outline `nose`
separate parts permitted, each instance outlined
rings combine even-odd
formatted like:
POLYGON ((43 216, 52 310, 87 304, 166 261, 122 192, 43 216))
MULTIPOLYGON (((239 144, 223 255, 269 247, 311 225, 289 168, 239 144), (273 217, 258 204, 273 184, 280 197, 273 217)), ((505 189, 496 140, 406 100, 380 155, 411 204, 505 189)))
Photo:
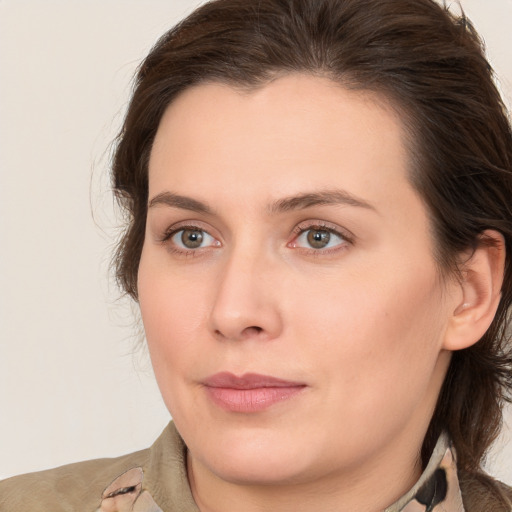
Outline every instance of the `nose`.
POLYGON ((270 340, 278 337, 282 329, 282 317, 279 306, 279 288, 276 280, 276 271, 275 266, 260 254, 250 254, 234 251, 226 261, 218 275, 218 283, 210 317, 211 328, 215 336, 224 340, 238 341, 251 339, 264 340, 270 340))

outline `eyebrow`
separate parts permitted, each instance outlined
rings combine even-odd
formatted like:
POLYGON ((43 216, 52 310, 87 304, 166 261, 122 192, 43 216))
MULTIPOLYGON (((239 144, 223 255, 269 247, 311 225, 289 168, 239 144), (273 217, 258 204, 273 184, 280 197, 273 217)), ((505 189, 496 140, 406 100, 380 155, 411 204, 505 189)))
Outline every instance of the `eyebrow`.
POLYGON ((213 212, 212 208, 205 203, 189 197, 176 194, 169 192, 162 192, 151 199, 148 204, 148 209, 157 206, 166 206, 183 209, 205 214, 212 214, 213 212))
POLYGON ((337 189, 330 189, 328 190, 301 194, 288 197, 279 200, 272 204, 269 209, 271 213, 278 213, 309 208, 314 206, 333 205, 345 205, 363 208, 376 211, 375 207, 368 202, 351 194, 345 190, 337 189))
MULTIPOLYGON (((291 196, 280 199, 269 205, 268 210, 270 214, 275 214, 298 210, 306 209, 314 206, 333 205, 345 205, 367 209, 376 211, 375 207, 366 201, 340 189, 331 189, 322 191, 306 193, 291 196)), ((167 206, 196 212, 206 214, 213 214, 213 209, 207 204, 187 196, 184 196, 166 191, 159 194, 152 198, 148 204, 148 208, 159 206, 167 206)))

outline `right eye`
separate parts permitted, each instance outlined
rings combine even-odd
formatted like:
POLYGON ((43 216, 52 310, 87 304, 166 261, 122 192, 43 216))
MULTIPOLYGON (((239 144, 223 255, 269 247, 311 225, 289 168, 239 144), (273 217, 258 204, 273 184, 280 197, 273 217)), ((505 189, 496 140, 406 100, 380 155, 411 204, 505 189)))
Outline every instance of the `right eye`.
POLYGON ((221 244, 217 240, 204 230, 196 227, 185 227, 174 232, 167 238, 178 250, 185 251, 191 251, 208 247, 218 246, 221 244))

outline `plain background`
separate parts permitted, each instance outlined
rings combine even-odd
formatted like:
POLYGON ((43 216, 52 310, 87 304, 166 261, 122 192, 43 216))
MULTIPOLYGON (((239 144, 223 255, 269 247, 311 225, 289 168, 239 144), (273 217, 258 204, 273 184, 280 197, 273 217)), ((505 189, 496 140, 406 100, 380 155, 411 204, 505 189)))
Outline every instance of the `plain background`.
MULTIPOLYGON (((159 36, 201 2, 188 0, 83 0, 0 0, 0 478, 85 459, 118 455, 149 446, 170 419, 154 381, 137 326, 136 313, 128 301, 122 299, 108 272, 109 258, 120 226, 109 190, 108 174, 109 144, 120 125, 130 90, 131 78, 136 67, 159 36)), ((512 97, 512 0, 462 0, 462 5, 483 36, 509 105, 512 97)), ((508 427, 489 462, 490 472, 512 483, 512 434, 508 427)), ((508 421, 512 425, 512 413, 507 412, 508 421)))

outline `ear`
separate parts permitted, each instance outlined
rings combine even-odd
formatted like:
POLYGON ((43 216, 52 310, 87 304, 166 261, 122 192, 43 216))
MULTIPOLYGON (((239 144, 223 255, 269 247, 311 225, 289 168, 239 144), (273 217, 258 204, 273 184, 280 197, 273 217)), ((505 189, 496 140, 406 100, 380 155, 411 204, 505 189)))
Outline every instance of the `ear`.
POLYGON ((481 234, 479 245, 466 261, 462 263, 460 280, 457 284, 459 289, 456 295, 455 305, 445 336, 443 348, 453 351, 467 348, 479 341, 485 333, 494 319, 501 297, 501 289, 504 275, 505 255, 506 251, 504 239, 500 232, 492 230, 487 230, 481 234))

